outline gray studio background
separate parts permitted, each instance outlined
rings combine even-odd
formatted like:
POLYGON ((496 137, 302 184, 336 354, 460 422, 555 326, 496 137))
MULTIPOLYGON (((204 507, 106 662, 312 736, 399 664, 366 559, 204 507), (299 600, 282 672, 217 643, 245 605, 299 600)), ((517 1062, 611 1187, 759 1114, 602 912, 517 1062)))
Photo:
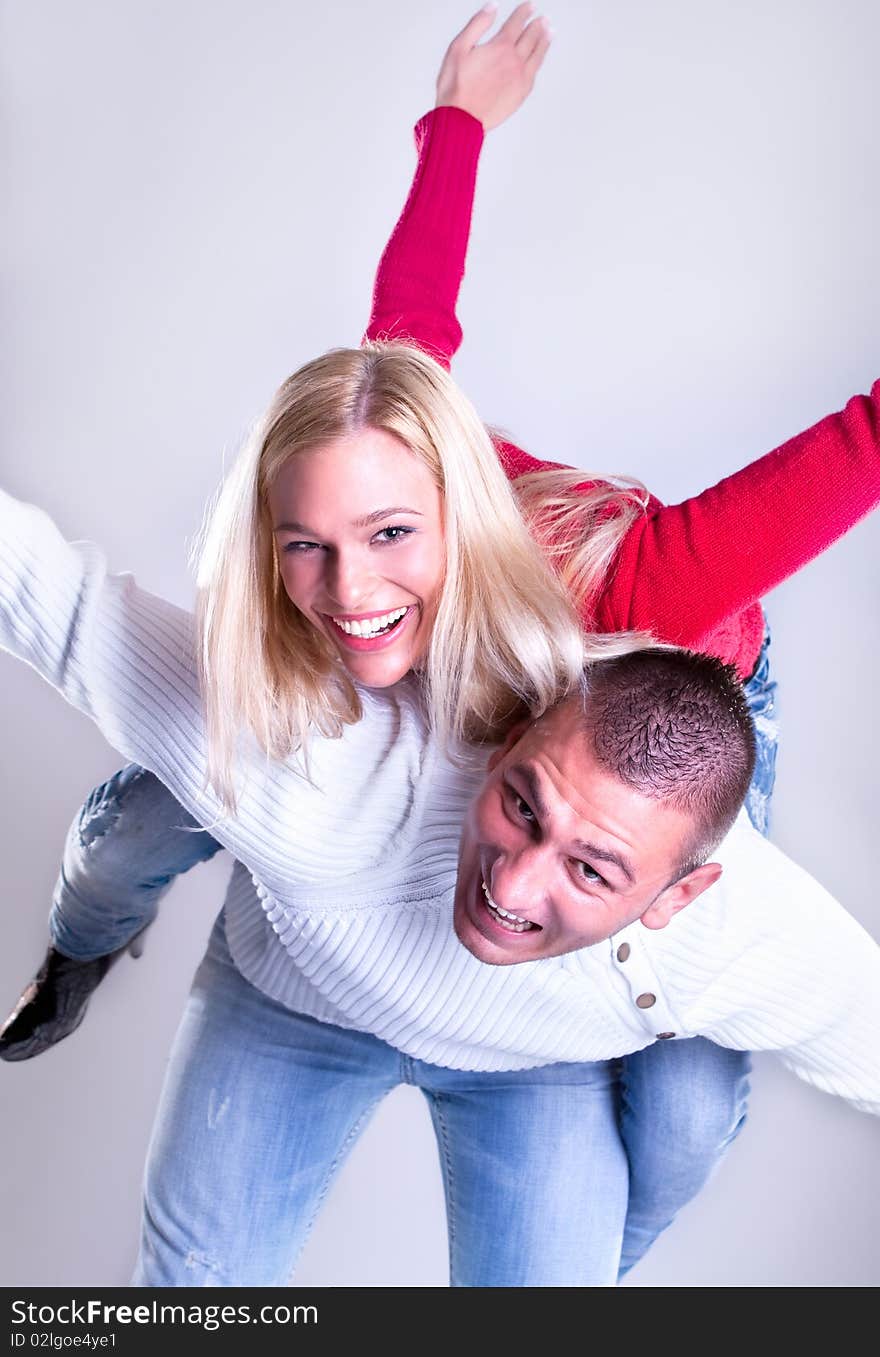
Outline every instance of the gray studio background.
MULTIPOLYGON (((447 41, 471 12, 468 0, 291 3, 246 0, 5 0, 2 6, 8 214, 2 484, 48 508, 71 537, 93 537, 146 587, 188 605, 187 542, 240 434, 287 372, 326 347, 358 340, 367 314, 373 271, 414 167, 410 126, 433 101, 433 79, 447 41)), ((461 313, 467 338, 455 372, 484 415, 539 454, 599 470, 635 472, 668 501, 699 490, 842 404, 880 374, 880 179, 877 148, 880 9, 873 0, 553 0, 556 40, 532 101, 486 143, 461 313)), ((98 994, 81 1032, 34 1063, 0 1067, 0 1218, 5 1222, 0 1283, 10 1286, 125 1284, 136 1247, 141 1168, 170 1040, 229 868, 222 857, 176 886, 139 962, 121 962, 98 994)), ((630 1285, 877 1285, 878 1123, 799 1083, 768 1057, 757 1060, 750 1124, 721 1173, 631 1278, 630 1285)), ((875 882, 879 522, 873 520, 769 599, 784 726, 773 837, 880 936, 875 882)), ((48 903, 65 828, 86 792, 120 762, 95 731, 28 671, 3 656, 1 1008, 6 1012, 43 953, 48 903)), ((442 1191, 428 1115, 416 1090, 402 1089, 383 1106, 342 1174, 312 1236, 295 1279, 304 1284, 446 1285, 442 1191)))

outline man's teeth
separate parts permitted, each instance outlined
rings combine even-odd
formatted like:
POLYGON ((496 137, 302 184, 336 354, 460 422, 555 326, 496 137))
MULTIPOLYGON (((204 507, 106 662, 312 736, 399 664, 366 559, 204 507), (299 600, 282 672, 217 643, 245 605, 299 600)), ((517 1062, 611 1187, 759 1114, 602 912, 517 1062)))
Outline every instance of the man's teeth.
POLYGON ((409 609, 404 607, 382 615, 367 619, 350 621, 334 617, 332 619, 335 625, 346 634, 365 638, 372 637, 389 628, 401 620, 409 609))
POLYGON ((533 923, 501 908, 492 899, 485 882, 482 882, 482 888, 490 913, 501 925, 511 931, 520 932, 531 930, 535 927, 533 923))

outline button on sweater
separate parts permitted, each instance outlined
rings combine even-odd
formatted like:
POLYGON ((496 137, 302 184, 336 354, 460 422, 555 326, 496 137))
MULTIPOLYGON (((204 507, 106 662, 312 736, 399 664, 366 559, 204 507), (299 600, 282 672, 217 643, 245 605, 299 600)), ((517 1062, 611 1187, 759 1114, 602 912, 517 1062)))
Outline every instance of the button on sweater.
POLYGON ((722 880, 659 932, 634 924, 614 938, 567 956, 506 967, 484 966, 457 942, 451 923, 458 831, 464 808, 482 774, 481 755, 462 768, 439 752, 428 737, 414 680, 364 696, 365 716, 339 739, 312 741, 310 786, 294 761, 247 760, 237 815, 224 819, 213 796, 204 794, 205 732, 196 671, 192 616, 139 589, 130 576, 110 574, 96 547, 66 542, 47 515, 0 492, 0 645, 31 665, 98 725, 115 749, 153 771, 238 860, 227 902, 227 925, 235 961, 254 985, 299 1012, 378 1035, 404 1052, 436 1064, 475 1070, 519 1069, 551 1062, 600 1059, 639 1049, 664 1034, 705 1035, 726 1046, 774 1050, 802 1078, 880 1113, 880 948, 815 882, 740 819, 720 853, 722 880))

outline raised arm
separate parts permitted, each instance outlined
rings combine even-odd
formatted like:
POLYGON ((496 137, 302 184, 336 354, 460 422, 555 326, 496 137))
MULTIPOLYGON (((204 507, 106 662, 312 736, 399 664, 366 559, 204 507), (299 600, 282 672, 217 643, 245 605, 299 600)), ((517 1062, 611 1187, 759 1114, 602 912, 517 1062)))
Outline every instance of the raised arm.
POLYGON ((513 114, 529 94, 550 42, 550 32, 544 20, 531 18, 532 5, 520 4, 491 39, 481 42, 495 21, 495 6, 479 11, 453 40, 444 57, 437 80, 437 106, 416 125, 417 166, 409 195, 380 261, 374 285, 372 310, 364 339, 411 339, 447 367, 461 342, 462 332, 455 312, 464 273, 478 163, 484 134, 513 114))
POLYGON ((699 495, 676 506, 653 507, 629 529, 591 617, 598 630, 649 629, 663 641, 703 650, 706 637, 727 617, 749 606, 832 544, 880 502, 880 380, 868 396, 853 397, 842 411, 831 415, 763 457, 699 495))
MULTIPOLYGON (((756 604, 761 597, 823 551, 880 501, 880 384, 876 384, 870 397, 856 397, 845 408, 712 488, 676 506, 664 507, 654 499, 626 534, 605 584, 576 601, 586 626, 593 630, 649 630, 660 640, 731 657, 736 644, 718 636, 733 616, 753 608, 750 630, 759 639, 762 623, 756 604)), ((544 21, 528 21, 530 6, 520 5, 490 42, 479 42, 493 23, 493 12, 482 9, 450 44, 438 78, 437 107, 416 125, 418 162, 410 193, 382 257, 375 281, 372 313, 365 338, 412 339, 448 367, 463 337, 455 309, 464 272, 478 162, 484 132, 507 118, 528 95, 551 38, 544 21)), ((511 479, 560 464, 538 461, 512 443, 497 442, 505 472, 511 479)), ((593 514, 588 510, 583 531, 592 531, 593 514)))

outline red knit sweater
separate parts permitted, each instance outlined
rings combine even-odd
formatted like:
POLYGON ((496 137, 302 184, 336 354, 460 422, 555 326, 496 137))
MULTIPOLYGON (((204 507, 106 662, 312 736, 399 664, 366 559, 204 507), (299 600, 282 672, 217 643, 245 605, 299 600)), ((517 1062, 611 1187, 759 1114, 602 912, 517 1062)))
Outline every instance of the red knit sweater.
MULTIPOLYGON (((844 408, 703 493, 672 507, 653 500, 625 535, 601 592, 579 603, 584 624, 593 631, 648 630, 659 640, 714 654, 735 665, 744 678, 753 670, 764 631, 759 598, 826 548, 880 502, 880 380, 869 397, 855 396, 844 408)), ((415 126, 418 161, 412 188, 378 267, 367 339, 410 339, 448 366, 463 337, 454 311, 464 270, 479 155, 483 138, 481 123, 460 109, 440 108, 430 113, 415 126)), ((498 442, 499 457, 509 478, 557 464, 537 461, 516 445, 498 442)))

